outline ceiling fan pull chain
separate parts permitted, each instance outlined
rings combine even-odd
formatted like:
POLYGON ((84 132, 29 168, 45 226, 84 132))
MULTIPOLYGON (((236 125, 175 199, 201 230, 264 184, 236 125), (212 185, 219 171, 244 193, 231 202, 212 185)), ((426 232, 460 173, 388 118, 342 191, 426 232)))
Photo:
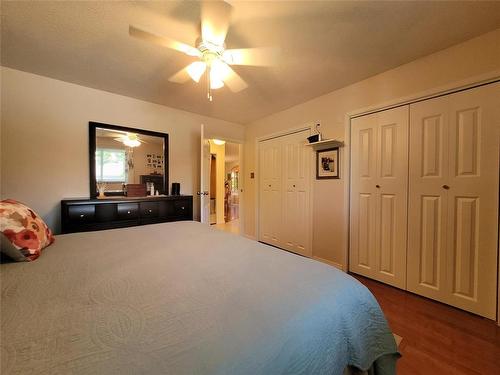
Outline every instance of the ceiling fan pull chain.
POLYGON ((208 65, 207 70, 207 75, 208 91, 207 96, 210 102, 211 101, 213 100, 211 92, 211 67, 212 66, 208 65))

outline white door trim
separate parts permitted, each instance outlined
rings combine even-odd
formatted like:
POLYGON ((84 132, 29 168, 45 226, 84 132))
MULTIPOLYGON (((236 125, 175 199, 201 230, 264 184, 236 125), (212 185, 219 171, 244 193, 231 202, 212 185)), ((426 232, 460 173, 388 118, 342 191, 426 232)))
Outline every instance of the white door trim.
POLYGON ((244 236, 244 199, 243 199, 245 191, 244 184, 244 140, 235 139, 222 136, 210 136, 210 138, 204 138, 207 139, 217 139, 222 140, 228 143, 239 144, 239 166, 240 170, 239 174, 240 176, 239 181, 239 208, 238 206, 239 212, 239 231, 240 235, 244 236))

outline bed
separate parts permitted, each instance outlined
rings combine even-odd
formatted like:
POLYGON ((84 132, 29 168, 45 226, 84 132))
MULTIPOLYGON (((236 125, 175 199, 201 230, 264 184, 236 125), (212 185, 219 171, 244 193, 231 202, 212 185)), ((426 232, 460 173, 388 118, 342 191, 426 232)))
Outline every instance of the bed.
POLYGON ((1 348, 2 374, 327 374, 342 375, 347 368, 366 370, 379 375, 394 374, 398 356, 396 344, 377 302, 368 290, 352 277, 330 266, 238 236, 222 232, 196 222, 175 222, 95 232, 60 235, 35 262, 9 263, 0 265, 2 295, 1 314, 2 331, 1 348))

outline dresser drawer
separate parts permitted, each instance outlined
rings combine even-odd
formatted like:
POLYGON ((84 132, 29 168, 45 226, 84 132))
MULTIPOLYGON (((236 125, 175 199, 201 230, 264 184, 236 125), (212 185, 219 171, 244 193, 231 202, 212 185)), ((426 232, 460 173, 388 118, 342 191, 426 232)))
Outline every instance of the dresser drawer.
POLYGON ((184 200, 177 200, 173 202, 173 214, 176 216, 180 216, 184 217, 190 215, 191 213, 191 207, 192 203, 191 201, 186 199, 187 200, 182 199, 184 200))
POLYGON ((137 203, 118 203, 117 206, 117 219, 120 220, 128 220, 137 219, 139 215, 139 204, 137 203))
POLYGON ((165 197, 143 197, 139 198, 119 197, 113 198, 109 197, 105 200, 89 199, 69 199, 61 201, 61 227, 62 233, 69 233, 119 228, 165 222, 188 220, 193 220, 193 196, 167 196, 165 197))
POLYGON ((75 222, 82 222, 80 223, 90 222, 94 221, 95 217, 95 205, 76 205, 68 207, 68 217, 70 221, 75 222))
POLYGON ((140 205, 141 218, 155 218, 159 216, 159 202, 141 202, 140 205))

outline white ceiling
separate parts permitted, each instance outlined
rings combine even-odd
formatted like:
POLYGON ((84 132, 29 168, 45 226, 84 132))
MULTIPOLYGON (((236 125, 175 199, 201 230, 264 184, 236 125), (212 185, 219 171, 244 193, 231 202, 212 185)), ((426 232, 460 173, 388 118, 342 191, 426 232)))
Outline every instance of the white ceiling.
POLYGON ((214 103, 206 100, 204 85, 191 82, 182 85, 168 82, 167 78, 193 60, 181 53, 128 37, 128 24, 142 26, 192 45, 199 34, 199 3, 186 1, 144 2, 122 2, 104 1, 96 2, 2 1, 1 8, 2 65, 50 77, 234 122, 245 124, 410 61, 500 27, 500 1, 484 2, 413 2, 409 1, 393 2, 332 1, 282 2, 230 1, 234 7, 232 24, 226 39, 227 48, 277 46, 281 48, 281 62, 273 68, 235 66, 235 70, 248 82, 249 88, 235 95, 226 88, 214 91, 214 103))

